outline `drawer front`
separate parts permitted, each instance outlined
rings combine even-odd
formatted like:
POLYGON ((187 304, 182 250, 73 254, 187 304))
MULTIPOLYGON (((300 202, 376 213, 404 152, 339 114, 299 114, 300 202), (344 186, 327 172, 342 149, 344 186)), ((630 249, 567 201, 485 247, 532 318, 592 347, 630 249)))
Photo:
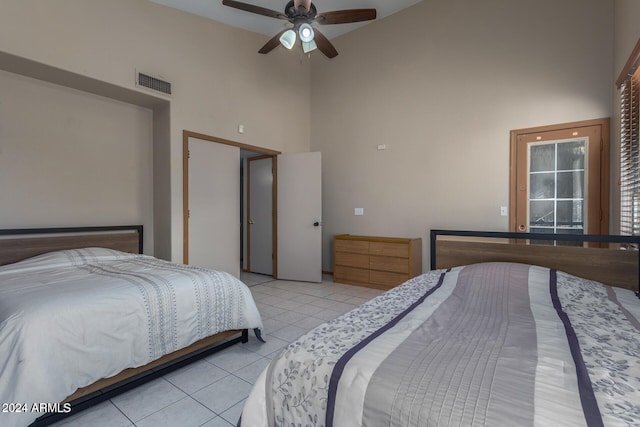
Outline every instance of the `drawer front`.
POLYGON ((352 253, 369 254, 369 242, 365 241, 346 240, 338 239, 334 239, 334 250, 337 252, 345 252, 352 253))
POLYGON ((369 269, 363 269, 351 267, 339 266, 335 266, 334 271, 334 280, 341 283, 358 282, 369 282, 370 274, 369 269))
POLYGON ((371 255, 369 258, 370 262, 369 264, 370 268, 374 270, 378 270, 409 274, 409 264, 407 258, 399 258, 395 257, 381 256, 371 255))
POLYGON ((370 279, 371 283, 382 285, 389 286, 389 288, 396 286, 408 280, 408 275, 406 274, 378 271, 370 271, 370 279))
POLYGON ((369 268, 369 255, 359 254, 355 253, 341 252, 335 252, 335 265, 345 266, 356 267, 367 269, 369 268))
POLYGON ((409 245, 405 243, 398 243, 376 242, 371 242, 369 248, 369 253, 372 255, 390 256, 408 258, 409 256, 409 245))

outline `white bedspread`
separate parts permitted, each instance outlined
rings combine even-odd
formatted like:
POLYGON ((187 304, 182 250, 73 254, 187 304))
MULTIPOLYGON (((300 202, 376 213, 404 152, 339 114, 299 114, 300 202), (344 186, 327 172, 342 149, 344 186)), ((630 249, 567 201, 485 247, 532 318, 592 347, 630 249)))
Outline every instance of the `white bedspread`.
POLYGON ((0 403, 6 412, 0 412, 0 426, 26 426, 42 414, 32 411, 33 404, 59 402, 77 390, 100 379, 110 377, 129 367, 138 367, 208 336, 227 330, 263 327, 260 315, 249 290, 243 283, 228 273, 171 263, 143 255, 134 255, 100 248, 53 252, 0 268, 0 403))

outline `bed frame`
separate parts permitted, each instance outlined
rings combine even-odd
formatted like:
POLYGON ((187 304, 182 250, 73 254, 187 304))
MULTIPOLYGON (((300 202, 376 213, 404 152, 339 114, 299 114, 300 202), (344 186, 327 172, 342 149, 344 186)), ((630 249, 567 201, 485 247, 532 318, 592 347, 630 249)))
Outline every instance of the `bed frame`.
POLYGON ((640 287, 640 236, 582 235, 500 232, 447 230, 430 230, 430 245, 431 269, 449 268, 473 263, 502 261, 532 264, 559 270, 581 277, 601 282, 608 285, 626 288, 638 292, 640 287), (571 242, 580 246, 553 245, 553 242, 571 242), (543 244, 532 244, 531 240, 551 243, 543 244))
MULTIPOLYGON (((11 229, 0 229, 0 265, 4 265, 52 251, 88 247, 103 247, 131 253, 143 253, 143 225, 132 225, 130 226, 73 227, 11 229)), ((100 380, 75 392, 63 401, 71 403, 72 409, 71 413, 50 413, 42 415, 30 426, 45 426, 64 418, 163 375, 240 342, 246 343, 248 339, 248 330, 226 331, 203 339, 185 348, 169 354, 142 367, 127 369, 112 377, 100 380)))
POLYGON ((131 226, 74 227, 42 228, 8 229, 0 229, 0 265, 4 265, 52 251, 88 247, 102 247, 132 253, 143 254, 143 225, 133 225, 131 226))

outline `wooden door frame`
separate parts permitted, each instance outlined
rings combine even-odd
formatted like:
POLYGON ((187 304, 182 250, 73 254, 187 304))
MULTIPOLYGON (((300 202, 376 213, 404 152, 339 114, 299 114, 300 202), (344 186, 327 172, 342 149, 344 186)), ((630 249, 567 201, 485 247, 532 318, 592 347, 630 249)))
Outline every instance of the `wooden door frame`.
POLYGON ((277 157, 281 152, 217 137, 187 130, 183 130, 183 263, 188 265, 189 257, 189 180, 189 148, 188 146, 189 138, 194 138, 206 141, 233 146, 246 150, 260 153, 266 156, 271 156, 273 160, 274 186, 273 193, 274 212, 273 217, 273 273, 274 280, 277 276, 277 157))
POLYGON ((594 234, 608 234, 609 226, 610 171, 610 118, 601 118, 597 119, 544 126, 520 129, 510 131, 510 149, 509 206, 509 231, 513 232, 517 231, 516 215, 517 191, 516 185, 517 169, 517 157, 516 159, 518 136, 544 132, 565 130, 584 127, 597 126, 601 127, 600 179, 600 222, 599 233, 594 234))

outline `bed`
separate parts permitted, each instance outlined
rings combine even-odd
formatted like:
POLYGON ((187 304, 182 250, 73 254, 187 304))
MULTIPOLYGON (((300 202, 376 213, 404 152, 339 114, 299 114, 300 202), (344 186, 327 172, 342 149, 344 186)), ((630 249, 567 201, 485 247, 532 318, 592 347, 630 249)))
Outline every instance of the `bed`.
POLYGON ((255 384, 242 412, 241 427, 280 426, 403 426, 482 425, 491 426, 560 425, 565 426, 640 425, 640 300, 638 294, 638 252, 630 247, 640 243, 639 237, 534 235, 526 233, 493 233, 435 230, 431 234, 432 270, 408 281, 336 319, 319 326, 290 344, 274 358, 255 384), (565 265, 573 274, 557 268, 565 265), (551 244, 563 239, 570 243, 551 244))
POLYGON ((248 340, 248 329, 260 330, 263 324, 248 287, 228 273, 168 262, 142 254, 142 226, 0 230, 0 370, 0 426, 46 425, 61 418, 228 346, 248 340))

